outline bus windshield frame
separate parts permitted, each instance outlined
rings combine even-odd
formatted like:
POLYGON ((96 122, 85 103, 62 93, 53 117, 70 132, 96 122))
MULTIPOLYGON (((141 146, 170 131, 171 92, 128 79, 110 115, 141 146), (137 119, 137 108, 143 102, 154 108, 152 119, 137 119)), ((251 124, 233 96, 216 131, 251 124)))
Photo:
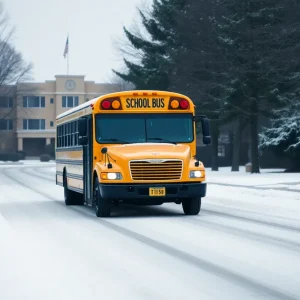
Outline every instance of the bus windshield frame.
POLYGON ((192 143, 194 140, 194 129, 193 114, 189 112, 190 113, 126 113, 122 114, 118 113, 103 113, 95 115, 95 134, 97 143, 102 144, 121 144, 144 143, 154 143, 158 142, 165 143, 192 143))

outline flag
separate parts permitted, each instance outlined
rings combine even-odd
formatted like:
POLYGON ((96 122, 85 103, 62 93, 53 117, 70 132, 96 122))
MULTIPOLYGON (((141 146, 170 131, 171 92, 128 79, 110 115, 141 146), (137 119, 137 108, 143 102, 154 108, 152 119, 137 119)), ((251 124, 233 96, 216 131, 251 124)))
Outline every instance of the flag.
POLYGON ((63 56, 64 54, 64 58, 66 58, 67 53, 68 55, 69 45, 69 37, 67 37, 65 48, 64 52, 63 56))

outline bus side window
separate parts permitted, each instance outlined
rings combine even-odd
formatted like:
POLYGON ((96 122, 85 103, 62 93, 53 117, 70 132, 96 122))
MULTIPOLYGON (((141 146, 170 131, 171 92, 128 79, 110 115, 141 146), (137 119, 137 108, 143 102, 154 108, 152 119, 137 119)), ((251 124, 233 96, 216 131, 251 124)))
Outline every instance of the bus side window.
POLYGON ((62 125, 60 125, 59 128, 59 147, 62 147, 62 125))
POLYGON ((78 143, 78 134, 79 136, 78 129, 78 120, 76 120, 75 123, 75 144, 77 147, 78 143))
POLYGON ((68 147, 68 124, 65 124, 65 147, 68 147))
POLYGON ((56 133, 56 147, 59 147, 59 138, 60 126, 57 126, 56 133))
POLYGON ((66 124, 63 124, 63 147, 66 147, 66 143, 67 145, 66 140, 67 139, 66 132, 66 124))
POLYGON ((61 142, 60 146, 63 147, 64 147, 64 125, 61 125, 61 142))
POLYGON ((72 124, 72 146, 75 146, 75 138, 76 132, 75 125, 75 121, 73 121, 72 124))
POLYGON ((72 146, 71 140, 72 134, 72 125, 71 121, 68 125, 68 145, 69 147, 72 146))

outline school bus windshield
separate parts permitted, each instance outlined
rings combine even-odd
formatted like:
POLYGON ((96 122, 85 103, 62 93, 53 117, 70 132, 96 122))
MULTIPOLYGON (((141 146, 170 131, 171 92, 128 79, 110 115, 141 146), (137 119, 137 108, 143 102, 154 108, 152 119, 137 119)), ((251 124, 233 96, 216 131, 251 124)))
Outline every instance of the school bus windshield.
POLYGON ((112 144, 156 142, 187 143, 194 141, 193 118, 192 114, 126 114, 113 114, 100 114, 96 116, 96 138, 98 143, 112 144))

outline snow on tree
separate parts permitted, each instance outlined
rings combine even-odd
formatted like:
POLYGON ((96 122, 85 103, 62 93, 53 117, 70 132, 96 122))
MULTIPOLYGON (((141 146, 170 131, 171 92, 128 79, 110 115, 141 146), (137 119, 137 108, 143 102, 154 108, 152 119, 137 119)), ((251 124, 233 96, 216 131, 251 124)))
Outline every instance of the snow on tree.
POLYGON ((260 145, 259 149, 262 151, 269 149, 273 150, 277 155, 285 155, 289 157, 294 163, 294 169, 299 171, 300 167, 300 100, 296 95, 294 101, 291 101, 289 105, 282 110, 276 111, 276 115, 274 119, 272 119, 270 128, 266 128, 260 136, 260 145))

